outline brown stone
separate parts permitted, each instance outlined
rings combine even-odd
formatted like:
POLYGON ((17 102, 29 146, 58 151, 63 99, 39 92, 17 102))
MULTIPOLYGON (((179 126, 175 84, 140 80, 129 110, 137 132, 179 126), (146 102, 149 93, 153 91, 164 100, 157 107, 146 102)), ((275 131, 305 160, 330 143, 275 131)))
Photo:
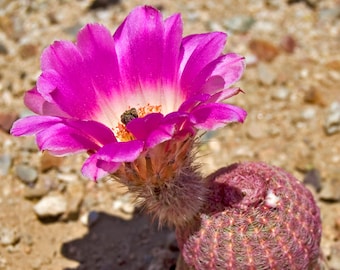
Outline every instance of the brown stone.
POLYGON ((291 35, 287 35, 283 37, 280 43, 280 46, 285 52, 290 53, 294 53, 296 46, 297 45, 295 40, 291 35))
POLYGON ((26 60, 27 59, 31 57, 33 57, 37 55, 38 49, 37 51, 37 46, 33 44, 23 44, 25 45, 21 45, 19 49, 19 53, 22 59, 26 60))
POLYGON ((41 171, 45 172, 46 171, 51 170, 49 169, 55 168, 60 166, 63 160, 63 158, 61 157, 52 156, 52 155, 47 152, 49 151, 44 151, 42 154, 40 161, 41 171))
POLYGON ((250 50, 256 55, 259 60, 266 61, 268 62, 273 60, 279 53, 279 50, 277 46, 270 42, 265 40, 258 39, 254 39, 250 41, 249 46, 250 50))
POLYGON ((0 113, 0 129, 1 129, 6 132, 9 132, 14 122, 14 121, 18 119, 18 115, 19 114, 10 112, 8 113, 0 113))

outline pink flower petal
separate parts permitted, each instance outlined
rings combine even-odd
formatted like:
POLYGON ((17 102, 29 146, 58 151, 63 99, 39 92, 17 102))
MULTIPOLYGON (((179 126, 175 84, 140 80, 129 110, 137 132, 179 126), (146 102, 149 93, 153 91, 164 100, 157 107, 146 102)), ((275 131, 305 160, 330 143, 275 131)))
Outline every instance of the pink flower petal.
POLYGON ((164 49, 163 72, 162 76, 163 84, 166 85, 174 86, 174 84, 178 79, 178 71, 180 63, 180 48, 182 40, 183 26, 180 14, 176 14, 164 20, 164 49))
POLYGON ((243 57, 234 53, 230 53, 220 57, 214 61, 208 64, 202 71, 195 82, 194 88, 202 89, 204 92, 214 94, 217 90, 221 90, 226 88, 238 81, 242 75, 245 67, 245 62, 243 57))
POLYGON ((121 74, 121 79, 122 87, 126 93, 127 97, 141 98, 140 103, 147 104, 149 100, 161 100, 160 95, 161 91, 154 91, 163 85, 161 80, 163 71, 164 59, 165 50, 164 41, 164 25, 161 13, 152 7, 145 6, 138 7, 131 12, 114 34, 114 38, 121 74))
POLYGON ((124 89, 121 87, 122 81, 120 77, 120 71, 117 56, 115 49, 115 44, 112 36, 108 29, 101 25, 97 24, 89 24, 80 31, 77 37, 77 46, 84 60, 84 64, 87 65, 89 71, 88 75, 91 80, 90 85, 97 98, 96 102, 99 103, 102 110, 105 104, 109 104, 113 101, 119 105, 123 102, 122 106, 114 106, 122 108, 117 110, 121 112, 128 107, 128 100, 124 100, 124 89))
POLYGON ((84 121, 65 119, 57 117, 47 116, 30 116, 15 122, 10 133, 17 136, 24 135, 36 134, 38 147, 42 150, 48 150, 53 154, 58 155, 62 155, 84 151, 96 151, 103 145, 117 141, 112 131, 100 123, 92 121, 84 121))
POLYGON ((131 162, 138 158, 138 157, 142 152, 144 148, 144 142, 139 140, 133 140, 135 141, 121 142, 115 142, 108 144, 104 145, 95 155, 98 159, 109 162, 131 162))
POLYGON ((182 103, 178 110, 180 112, 188 112, 192 110, 195 107, 203 102, 206 102, 210 97, 210 95, 208 94, 202 93, 204 94, 199 94, 195 96, 188 98, 182 103))
POLYGON ((224 90, 223 90, 217 93, 210 97, 207 101, 207 103, 217 103, 229 98, 233 96, 239 94, 237 93, 244 92, 239 88, 229 88, 224 90))
POLYGON ((182 54, 183 54, 180 68, 181 80, 181 88, 187 92, 187 97, 197 94, 201 89, 194 87, 196 78, 206 65, 213 61, 220 56, 226 41, 226 34, 219 32, 212 32, 212 33, 193 35, 185 37, 182 42, 182 54))
POLYGON ((120 166, 122 162, 132 162, 137 159, 142 152, 144 143, 141 141, 131 141, 127 142, 117 142, 106 145, 102 148, 95 154, 94 154, 87 159, 83 166, 82 171, 83 174, 91 179, 96 180, 116 171, 120 166))
POLYGON ((162 120, 164 118, 162 114, 158 113, 151 113, 141 118, 137 118, 133 120, 127 124, 127 129, 134 135, 137 140, 146 140, 152 131, 158 127, 162 120))
POLYGON ((210 103, 208 104, 204 104, 199 106, 194 110, 190 114, 190 120, 194 125, 197 129, 212 130, 221 127, 228 123, 233 122, 243 122, 247 114, 244 110, 238 107, 231 105, 227 104, 215 103, 210 103))
POLYGON ((135 139, 144 140, 145 142, 145 148, 151 148, 156 145, 167 140, 171 139, 174 131, 174 125, 164 125, 163 121, 164 119, 163 115, 159 113, 153 113, 141 118, 137 118, 130 122, 127 126, 128 130, 137 138, 135 139))
POLYGON ((37 90, 48 102, 58 104, 59 107, 68 114, 79 119, 95 119, 95 115, 100 109, 98 106, 98 100, 92 84, 92 75, 84 61, 84 59, 76 45, 70 42, 64 41, 58 41, 43 51, 42 60, 42 68, 43 72, 37 82, 37 90))
POLYGON ((81 170, 83 175, 86 177, 95 181, 109 175, 110 173, 114 173, 120 166, 122 162, 113 163, 107 162, 100 160, 97 159, 97 156, 93 155, 87 159, 83 165, 81 170))
POLYGON ((24 102, 25 104, 31 111, 40 115, 49 115, 63 117, 70 117, 70 116, 61 110, 57 105, 53 103, 47 102, 37 90, 35 86, 34 88, 26 92, 24 98, 24 102))

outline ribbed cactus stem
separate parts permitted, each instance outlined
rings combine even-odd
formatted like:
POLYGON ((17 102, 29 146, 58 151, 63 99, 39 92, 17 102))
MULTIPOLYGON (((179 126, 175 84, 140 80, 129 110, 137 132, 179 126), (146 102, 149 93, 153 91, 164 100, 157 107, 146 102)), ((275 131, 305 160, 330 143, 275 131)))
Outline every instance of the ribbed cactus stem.
POLYGON ((319 269, 321 229, 320 213, 311 193, 295 178, 283 170, 263 163, 252 163, 235 164, 225 168, 221 169, 207 178, 209 192, 196 224, 182 228, 177 228, 177 236, 182 255, 185 263, 176 269, 216 270, 220 269, 241 270, 254 269, 294 269, 298 270, 309 269, 319 269))

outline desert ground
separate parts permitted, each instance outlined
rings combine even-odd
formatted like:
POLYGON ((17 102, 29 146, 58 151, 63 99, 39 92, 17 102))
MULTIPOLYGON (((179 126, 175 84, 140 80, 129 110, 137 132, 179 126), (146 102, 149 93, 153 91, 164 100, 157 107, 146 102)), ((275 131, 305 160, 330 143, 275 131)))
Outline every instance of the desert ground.
POLYGON ((23 103, 24 92, 33 87, 40 72, 40 56, 44 48, 56 40, 75 40, 78 30, 91 21, 102 23, 113 33, 129 12, 137 5, 146 4, 155 6, 167 17, 174 13, 181 13, 184 23, 184 35, 214 31, 228 32, 228 42, 224 52, 236 52, 246 57, 247 67, 242 78, 237 84, 244 92, 227 101, 247 110, 248 116, 245 123, 230 125, 204 135, 199 146, 197 162, 201 163, 201 172, 206 175, 228 164, 247 160, 262 161, 284 168, 306 184, 313 194, 321 211, 323 226, 321 248, 330 269, 340 270, 340 0, 192 0, 187 1, 87 0, 68 1, 64 0, 0 0, 0 244, 0 269, 9 270, 108 269, 145 270, 175 269, 176 259, 179 253, 173 229, 165 227, 158 229, 157 221, 153 221, 135 205, 133 196, 122 186, 110 179, 96 183, 84 178, 79 171, 85 156, 79 155, 57 158, 38 150, 33 137, 12 137, 9 132, 14 121, 30 113, 23 103), (44 212, 37 215, 37 208, 44 212), (47 219, 40 216, 49 215, 47 219))

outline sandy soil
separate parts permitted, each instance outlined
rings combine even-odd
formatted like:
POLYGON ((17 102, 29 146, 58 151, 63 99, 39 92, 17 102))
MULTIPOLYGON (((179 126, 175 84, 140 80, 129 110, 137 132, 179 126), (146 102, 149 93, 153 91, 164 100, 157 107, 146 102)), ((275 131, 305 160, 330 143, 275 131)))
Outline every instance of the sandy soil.
MULTIPOLYGON (((0 202, 0 269, 150 269, 174 269, 178 250, 172 230, 165 228, 161 230, 134 206, 131 196, 125 194, 125 189, 112 180, 95 184, 83 178, 79 173, 84 156, 57 158, 39 152, 33 138, 17 138, 10 136, 8 132, 14 120, 29 113, 23 104, 23 93, 33 86, 39 73, 39 58, 43 49, 56 39, 74 40, 78 30, 87 22, 100 22, 114 31, 131 9, 142 1, 86 0, 71 1, 23 0, 1 0, 0 5, 0 172, 1 179, 0 202), (56 197, 57 204, 66 206, 56 218, 38 219, 33 208, 44 198, 56 197)), ((229 38, 226 50, 243 54, 247 60, 247 69, 239 84, 246 93, 235 97, 230 101, 248 110, 249 116, 244 124, 233 125, 205 135, 199 153, 202 171, 206 175, 222 166, 242 160, 261 160, 284 168, 306 183, 313 193, 321 210, 323 222, 322 248, 331 270, 340 269, 340 41, 340 4, 339 0, 301 1, 268 0, 176 1, 144 1, 160 8, 166 17, 176 12, 182 12, 185 34, 213 31, 228 31, 229 38)))

